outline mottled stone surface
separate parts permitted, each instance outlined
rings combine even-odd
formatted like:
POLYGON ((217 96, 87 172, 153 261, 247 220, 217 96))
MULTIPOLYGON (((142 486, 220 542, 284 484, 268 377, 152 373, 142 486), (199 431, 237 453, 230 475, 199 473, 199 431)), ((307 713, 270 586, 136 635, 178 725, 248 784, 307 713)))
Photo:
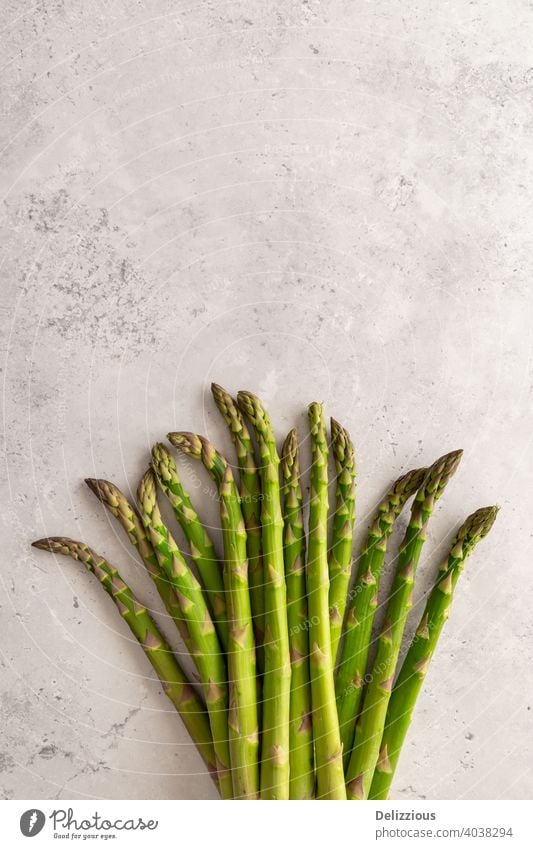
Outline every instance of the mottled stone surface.
MULTIPOLYGON (((30 540, 54 532, 81 538, 103 551, 154 606, 156 597, 122 536, 81 482, 86 475, 104 476, 133 491, 147 463, 150 444, 175 427, 202 431, 230 450, 208 394, 210 380, 262 393, 282 438, 311 400, 320 399, 354 433, 359 455, 359 540, 370 510, 393 475, 459 446, 466 456, 434 520, 416 599, 429 584, 454 526, 476 506, 497 502, 503 507, 494 531, 468 567, 416 715, 393 791, 397 798, 528 798, 533 793, 531 466, 532 9, 527 1, 375 2, 160 2, 7 0, 2 4, 5 52, 2 157, 2 369, 6 455, 2 465, 1 719, 0 794, 6 798, 213 798, 214 790, 144 657, 93 578, 74 562, 30 550, 30 540)), ((204 496, 205 516, 216 525, 216 504, 204 496)), ((199 497, 208 480, 200 472, 193 483, 199 497)))

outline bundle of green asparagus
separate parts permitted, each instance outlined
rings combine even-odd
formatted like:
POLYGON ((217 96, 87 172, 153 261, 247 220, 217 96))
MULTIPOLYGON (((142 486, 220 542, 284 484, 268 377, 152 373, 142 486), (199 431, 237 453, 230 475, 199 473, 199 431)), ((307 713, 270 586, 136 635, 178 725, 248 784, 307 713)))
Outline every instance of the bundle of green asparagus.
POLYGON ((399 662, 416 573, 432 511, 460 462, 462 451, 449 452, 427 468, 408 471, 396 480, 379 504, 360 555, 353 561, 356 477, 355 452, 348 431, 334 419, 328 436, 322 404, 312 403, 308 408, 311 455, 309 503, 304 511, 297 432, 290 430, 280 455, 269 416, 260 400, 250 392, 239 392, 236 400, 214 383, 212 393, 235 445, 238 483, 228 460, 204 437, 190 432, 168 433, 169 442, 182 453, 201 462, 217 487, 223 552, 218 551, 180 479, 174 455, 161 442, 153 448, 150 468, 140 482, 136 507, 108 480, 87 479, 89 488, 121 524, 146 567, 196 667, 199 684, 190 682, 154 619, 111 564, 85 544, 63 537, 46 537, 33 546, 80 560, 100 581, 142 647, 198 749, 223 799, 386 799, 422 684, 449 611, 455 587, 468 556, 496 519, 497 507, 482 508, 468 517, 457 532, 436 577, 419 624, 401 666, 399 662), (410 498, 414 498, 407 529, 395 561, 396 567, 373 657, 371 652, 380 581, 393 526, 410 498), (164 521, 158 505, 157 489, 168 499, 189 546, 190 562, 185 559, 164 521), (334 506, 330 514, 328 501, 329 455, 332 454, 336 485, 334 506))

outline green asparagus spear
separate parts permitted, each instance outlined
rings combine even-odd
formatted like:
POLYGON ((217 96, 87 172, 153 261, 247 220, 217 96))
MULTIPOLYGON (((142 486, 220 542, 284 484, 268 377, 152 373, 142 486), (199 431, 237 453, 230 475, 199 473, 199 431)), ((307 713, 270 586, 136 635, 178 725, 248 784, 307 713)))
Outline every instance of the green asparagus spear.
POLYGON ((396 481, 379 505, 360 557, 357 576, 349 596, 349 607, 345 627, 345 635, 336 676, 336 698, 343 750, 344 767, 347 768, 353 745, 355 726, 361 700, 370 647, 373 621, 378 602, 379 585, 388 542, 395 522, 409 497, 419 489, 427 469, 417 469, 406 473, 396 481))
POLYGON ((263 725, 261 779, 261 799, 289 799, 289 736, 291 667, 290 662, 283 552, 283 519, 280 500, 279 461, 273 430, 268 416, 260 400, 249 392, 239 392, 237 401, 241 410, 254 427, 261 460, 260 471, 262 495, 261 509, 262 543, 265 589, 265 620, 263 702, 263 725))
POLYGON ((194 656, 206 700, 217 763, 221 794, 224 799, 232 798, 232 785, 228 741, 228 692, 226 667, 219 640, 199 583, 185 561, 174 540, 164 524, 157 504, 155 476, 150 468, 141 480, 138 492, 138 498, 143 523, 147 531, 160 565, 176 592, 183 617, 187 623, 193 647, 194 656))
POLYGON ((224 549, 224 577, 229 618, 229 635, 227 655, 229 678, 229 738, 234 798, 251 799, 257 798, 259 787, 258 760, 259 739, 257 705, 256 668, 255 653, 248 581, 248 567, 246 555, 246 532, 238 494, 231 469, 225 459, 208 440, 195 434, 182 432, 168 434, 171 443, 188 455, 201 461, 218 486, 224 549))
POLYGON ((449 615, 454 590, 465 563, 477 544, 491 529, 498 511, 498 507, 487 507, 478 510, 467 518, 454 539, 447 559, 440 568, 438 581, 430 593, 424 612, 393 689, 387 712, 386 723, 369 798, 381 800, 387 798, 404 740, 410 724, 414 707, 444 624, 449 615))
POLYGON ((255 453, 250 434, 241 412, 227 391, 213 382, 211 388, 215 403, 229 428, 236 450, 240 476, 240 488, 241 504, 247 535, 247 552, 250 596, 257 650, 262 650, 264 634, 264 589, 263 566, 261 554, 261 527, 260 516, 261 486, 259 473, 256 467, 255 453))
POLYGON ((221 567, 217 559, 213 542, 195 510, 189 497, 180 480, 174 459, 163 444, 159 443, 152 448, 152 465, 160 485, 169 500, 190 547, 191 556, 206 592, 209 609, 223 647, 227 647, 228 631, 226 604, 221 567))
POLYGON ((314 761, 309 656, 308 618, 305 567, 305 552, 306 546, 303 520, 298 441, 297 433, 294 429, 289 432, 283 447, 280 466, 283 498, 285 575, 287 592, 287 611, 292 672, 291 680, 290 725, 290 799, 314 799, 314 761))
POLYGON ((459 464, 462 452, 455 451, 439 459, 429 468, 426 477, 415 498, 410 521, 400 551, 397 568, 382 630, 379 636, 377 653, 364 699, 360 720, 356 730, 355 741, 346 776, 348 798, 354 800, 367 799, 378 758, 385 720, 404 629, 411 603, 411 596, 416 570, 426 536, 426 528, 436 502, 459 464))
POLYGON ((138 551, 155 585, 169 615, 172 617, 187 648, 191 652, 190 636, 185 622, 183 618, 175 591, 160 567, 153 547, 147 536, 140 517, 138 513, 125 496, 114 484, 102 479, 85 479, 86 484, 96 496, 118 520, 126 532, 130 541, 138 551))
POLYGON ((355 494, 356 476, 354 448, 348 432, 332 417, 331 422, 331 447, 334 455, 336 474, 336 504, 333 519, 331 548, 329 558, 330 589, 329 594, 331 638, 331 650, 334 663, 336 659, 340 640, 352 567, 353 532, 355 520, 355 494))
POLYGON ((178 663, 165 639, 150 616, 145 606, 141 604, 113 566, 83 543, 63 537, 52 537, 33 542, 34 547, 54 553, 69 556, 85 565, 99 580, 102 586, 109 595, 139 642, 152 666, 160 679, 165 693, 175 706, 209 770, 214 776, 217 771, 216 763, 207 714, 195 690, 188 681, 184 672, 178 663))
POLYGON ((312 461, 310 476, 310 503, 307 572, 307 583, 309 618, 310 670, 312 697, 313 728, 317 782, 317 797, 323 799, 346 799, 342 758, 342 747, 335 702, 334 669, 331 646, 329 607, 329 578, 327 553, 328 497, 328 452, 326 432, 322 404, 312 403, 308 410, 310 428, 312 461))

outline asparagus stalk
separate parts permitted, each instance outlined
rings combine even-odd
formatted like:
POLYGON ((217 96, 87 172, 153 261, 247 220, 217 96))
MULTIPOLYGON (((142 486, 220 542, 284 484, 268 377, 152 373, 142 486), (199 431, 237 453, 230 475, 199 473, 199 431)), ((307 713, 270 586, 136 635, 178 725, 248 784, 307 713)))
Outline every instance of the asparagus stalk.
POLYGON ((239 471, 241 506, 247 533, 246 547, 247 551, 250 599, 257 647, 261 650, 264 636, 264 589, 263 566, 261 554, 261 527, 260 516, 261 486, 259 473, 256 466, 255 453, 250 434, 241 412, 228 392, 216 383, 212 383, 211 388, 215 403, 229 428, 236 451, 239 471))
POLYGON ((430 468, 416 496, 406 534, 400 550, 397 568, 382 630, 379 636, 377 653, 365 695, 359 724, 356 729, 355 744, 350 759, 346 776, 348 798, 354 800, 367 799, 378 758, 385 720, 404 629, 411 603, 411 594, 418 563, 426 536, 427 524, 437 501, 458 465, 463 452, 455 451, 439 459, 430 468))
POLYGON ((336 474, 336 504, 333 518, 332 539, 329 561, 330 586, 329 593, 331 639, 331 650, 333 662, 336 660, 344 616, 351 573, 352 563, 353 532, 355 520, 355 493, 356 475, 354 447, 348 432, 332 417, 331 422, 331 447, 334 455, 336 474))
POLYGON ((345 634, 336 677, 336 698, 343 751, 344 767, 347 768, 353 745, 356 721, 359 710, 370 648, 373 622, 378 602, 378 593, 382 569, 389 539, 396 521, 409 497, 419 489, 427 469, 415 469, 401 476, 392 486, 380 504, 369 530, 365 546, 361 553, 356 580, 349 594, 349 606, 345 627, 345 634))
POLYGON ((294 428, 289 433, 283 446, 280 465, 283 497, 285 574, 287 593, 287 612, 292 673, 291 680, 290 713, 290 799, 314 799, 314 760, 309 658, 308 618, 305 567, 305 552, 306 546, 302 507, 302 494, 297 433, 294 428))
POLYGON ((169 531, 164 524, 157 504, 155 476, 151 469, 146 472, 139 485, 138 496, 142 520, 154 548, 160 566, 176 591, 182 613, 189 630, 195 659, 206 701, 216 758, 221 794, 224 799, 232 798, 232 784, 228 743, 228 692, 226 667, 217 634, 199 583, 185 561, 169 531))
POLYGON ((63 537, 52 537, 39 540, 32 544, 36 548, 71 557, 83 563, 99 580, 104 590, 108 593, 143 649, 147 657, 162 683, 164 692, 173 704, 180 715, 194 743, 211 773, 216 776, 217 768, 208 718, 203 704, 178 663, 164 637, 158 629, 145 606, 141 604, 113 566, 83 543, 63 537))
POLYGON ((206 592, 209 609, 222 644, 226 649, 228 637, 227 615, 222 572, 216 556, 214 545, 180 480, 174 459, 163 444, 159 443, 152 447, 152 465, 161 488, 169 500, 190 547, 191 556, 206 592))
POLYGON ((229 714, 228 718, 229 738, 234 797, 244 799, 258 798, 259 783, 258 764, 259 732, 258 725, 255 649, 248 583, 248 566, 246 554, 246 532, 238 494, 231 469, 225 459, 208 440, 194 433, 169 433, 171 443, 188 455, 200 460, 217 484, 220 498, 220 510, 224 548, 224 573, 229 619, 229 634, 227 656, 229 679, 229 714))
POLYGON ((342 748, 335 702, 334 667, 331 646, 329 607, 329 578, 327 552, 328 499, 328 452, 326 432, 322 404, 312 403, 308 410, 310 428, 312 461, 310 476, 310 501, 307 582, 309 617, 310 671, 312 696, 313 728, 317 782, 317 797, 323 799, 346 799, 342 758, 342 748))
POLYGON ((153 547, 147 536, 140 517, 138 513, 118 487, 106 480, 89 478, 85 481, 89 488, 119 522, 126 532, 130 541, 138 551, 155 585, 169 615, 173 620, 187 648, 191 652, 190 636, 186 624, 183 619, 176 593, 160 567, 153 547))
POLYGON ((447 559, 440 568, 438 581, 429 595, 424 612, 393 689, 387 712, 386 722, 369 798, 379 800, 387 798, 403 744, 409 727, 418 695, 421 689, 442 629, 449 615, 454 590, 466 560, 480 540, 490 531, 498 511, 498 507, 487 507, 479 510, 468 517, 454 539, 447 559))
POLYGON ((273 431, 268 415, 259 399, 249 392, 239 392, 237 401, 241 410, 254 427, 261 460, 260 471, 262 495, 261 510, 265 614, 262 759, 261 772, 261 799, 289 799, 289 739, 291 667, 290 661, 283 551, 283 520, 280 501, 279 460, 273 431))

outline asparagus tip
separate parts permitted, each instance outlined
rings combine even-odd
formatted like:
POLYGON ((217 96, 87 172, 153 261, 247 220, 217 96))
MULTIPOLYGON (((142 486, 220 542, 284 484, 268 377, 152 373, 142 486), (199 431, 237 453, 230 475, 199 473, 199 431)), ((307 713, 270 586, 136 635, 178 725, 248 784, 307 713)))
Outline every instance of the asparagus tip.
POLYGON ((102 498, 100 483, 102 483, 98 479, 94 478, 85 478, 84 481, 91 491, 100 499, 102 498))
POLYGON ((280 457, 282 478, 288 481, 295 475, 299 477, 299 449, 297 432, 296 428, 292 428, 287 435, 283 444, 280 457))
POLYGON ((436 463, 448 467, 452 466, 454 467, 458 464, 461 459, 463 455, 464 451, 463 449, 457 449, 446 454, 441 457, 436 463))
POLYGON ((170 432, 167 436, 172 445, 187 454, 200 455, 202 448, 202 443, 198 435, 191 432, 170 432))
POLYGON ((410 470, 399 477, 394 484, 393 488, 395 493, 401 493, 405 492, 411 494, 417 491, 425 479, 429 469, 426 467, 410 470))
POLYGON ((145 504, 150 504, 153 506, 156 497, 155 494, 156 490, 155 475, 153 470, 150 466, 142 476, 138 486, 137 495, 139 503, 143 506, 143 510, 145 504))
POLYGON ((332 416, 330 420, 331 442, 331 446, 336 462, 338 475, 344 469, 348 470, 355 475, 355 449, 348 430, 335 419, 332 416))
POLYGON ((237 394, 237 402, 239 407, 243 413, 253 420, 257 411, 258 398, 250 392, 245 390, 239 390, 237 394))
POLYGON ((419 489, 419 496, 423 498, 432 493, 435 501, 439 498, 448 482, 455 473, 463 455, 463 449, 459 449, 450 452, 438 458, 428 469, 425 477, 419 489))
POLYGON ((473 513, 468 517, 459 533, 463 532, 466 536, 467 533, 477 536, 481 539, 489 533, 496 519, 499 509, 495 504, 484 508, 480 508, 473 513))
POLYGON ((161 442, 156 442, 152 447, 151 452, 152 460, 156 463, 163 457, 165 457, 168 453, 166 446, 161 442))
POLYGON ((297 433, 296 428, 292 428, 287 435, 282 448, 282 457, 286 457, 286 456, 294 453, 298 446, 297 433))
POLYGON ((212 381, 211 386, 211 392, 214 399, 215 403, 225 418, 228 414, 228 404, 231 404, 231 398, 228 392, 220 385, 212 381))
POLYGON ((308 417, 311 425, 321 423, 323 426, 324 422, 324 407, 322 402, 314 401, 308 405, 308 417))
POLYGON ((48 551, 54 553, 61 553, 62 546, 77 545, 74 541, 66 537, 57 536, 59 537, 46 537, 35 541, 30 544, 37 549, 48 551))

